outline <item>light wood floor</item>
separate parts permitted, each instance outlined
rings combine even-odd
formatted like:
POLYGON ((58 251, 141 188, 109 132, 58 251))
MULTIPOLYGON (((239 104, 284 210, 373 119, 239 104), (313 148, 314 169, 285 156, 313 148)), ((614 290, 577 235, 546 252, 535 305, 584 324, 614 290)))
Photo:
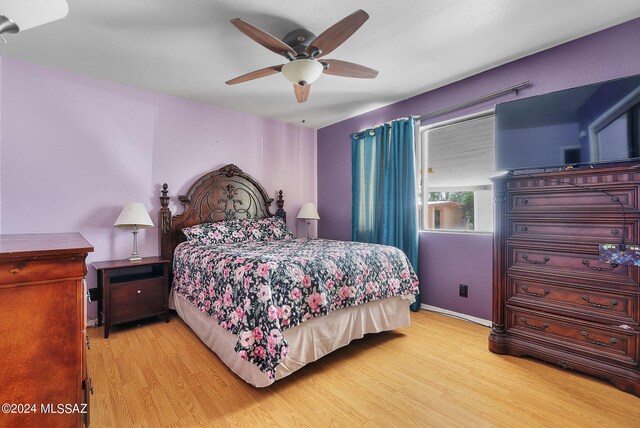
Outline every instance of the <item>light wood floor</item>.
POLYGON ((606 382, 529 359, 495 355, 487 350, 488 328, 429 312, 412 313, 412 326, 393 332, 371 335, 331 354, 267 388, 256 389, 234 376, 176 315, 169 324, 154 319, 139 326, 112 328, 109 339, 104 340, 102 328, 89 328, 91 340, 88 363, 95 391, 91 404, 91 426, 96 427, 305 427, 309 426, 358 427, 402 427, 406 426, 465 427, 640 427, 640 399, 616 389, 606 382))

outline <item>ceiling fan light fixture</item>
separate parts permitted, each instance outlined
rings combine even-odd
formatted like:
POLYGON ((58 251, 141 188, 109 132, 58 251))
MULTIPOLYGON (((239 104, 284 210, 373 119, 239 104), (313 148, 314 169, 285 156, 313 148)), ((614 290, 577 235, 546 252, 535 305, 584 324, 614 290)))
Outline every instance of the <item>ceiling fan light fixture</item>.
POLYGON ((12 34, 38 26, 63 18, 68 14, 69 8, 66 0, 0 0, 0 33, 12 34))
POLYGON ((295 84, 302 86, 309 85, 316 81, 322 73, 324 68, 320 62, 310 59, 297 59, 285 64, 282 68, 282 72, 286 79, 295 84))

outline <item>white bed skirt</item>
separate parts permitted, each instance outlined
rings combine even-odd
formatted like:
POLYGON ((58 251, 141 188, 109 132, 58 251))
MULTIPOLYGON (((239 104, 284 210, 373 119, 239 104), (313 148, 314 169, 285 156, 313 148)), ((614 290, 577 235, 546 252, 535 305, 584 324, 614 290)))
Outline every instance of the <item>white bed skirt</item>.
POLYGON ((172 291, 170 301, 170 305, 203 342, 235 373, 248 383, 258 387, 265 387, 277 380, 285 377, 306 365, 366 334, 391 330, 410 325, 410 304, 414 301, 413 297, 395 297, 342 309, 321 317, 311 319, 295 327, 286 330, 282 333, 289 345, 289 352, 285 359, 277 366, 275 379, 270 379, 254 365, 238 356, 234 349, 237 341, 237 337, 217 324, 215 320, 201 311, 185 299, 172 291))

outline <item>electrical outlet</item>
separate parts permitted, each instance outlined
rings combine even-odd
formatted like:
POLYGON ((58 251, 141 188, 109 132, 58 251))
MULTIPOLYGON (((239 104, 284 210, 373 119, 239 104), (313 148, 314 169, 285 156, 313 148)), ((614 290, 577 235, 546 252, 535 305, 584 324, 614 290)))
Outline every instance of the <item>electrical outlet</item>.
POLYGON ((465 284, 459 284, 459 296, 467 298, 468 296, 469 286, 465 284))

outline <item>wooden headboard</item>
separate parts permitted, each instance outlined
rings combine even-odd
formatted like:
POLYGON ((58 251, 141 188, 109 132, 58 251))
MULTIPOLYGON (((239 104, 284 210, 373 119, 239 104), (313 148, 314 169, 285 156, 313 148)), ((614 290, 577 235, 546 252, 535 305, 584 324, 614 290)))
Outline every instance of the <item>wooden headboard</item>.
POLYGON ((277 203, 278 208, 275 214, 271 214, 270 207, 274 199, 269 197, 263 186, 252 177, 233 164, 229 164, 221 168, 206 174, 201 177, 192 185, 187 194, 178 197, 184 208, 181 214, 173 215, 168 207, 170 198, 168 191, 168 184, 164 184, 160 195, 161 206, 159 217, 160 251, 161 257, 167 260, 173 260, 173 254, 177 245, 186 239, 181 230, 187 227, 203 223, 235 219, 260 218, 277 216, 283 218, 286 222, 286 214, 283 208, 284 202, 282 189, 279 191, 277 203))

